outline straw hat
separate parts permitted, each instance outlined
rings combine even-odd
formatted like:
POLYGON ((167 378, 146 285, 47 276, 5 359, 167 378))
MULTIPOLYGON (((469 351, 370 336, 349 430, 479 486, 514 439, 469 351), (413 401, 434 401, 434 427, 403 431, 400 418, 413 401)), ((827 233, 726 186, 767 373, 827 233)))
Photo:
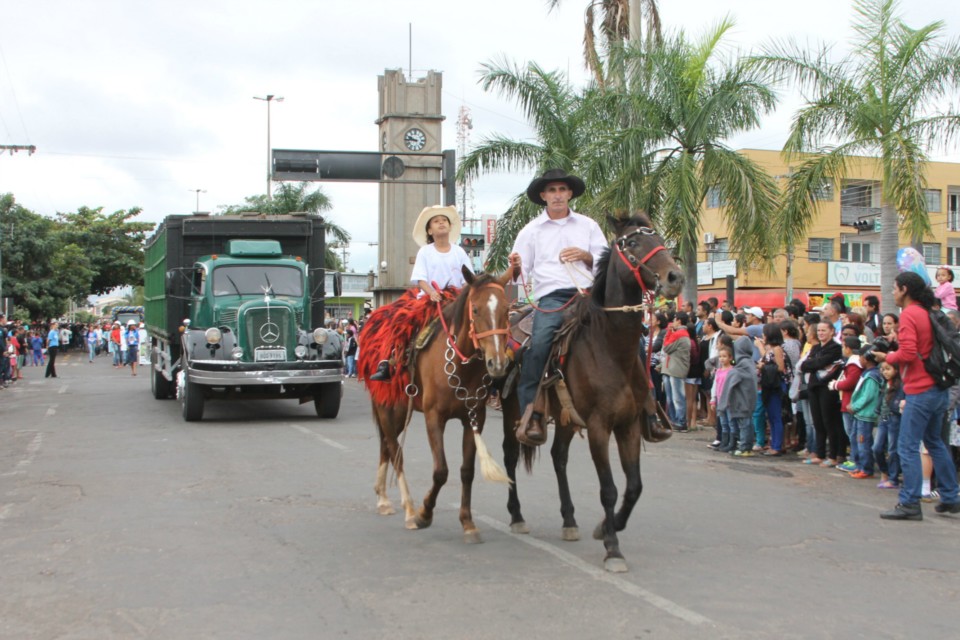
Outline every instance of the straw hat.
POLYGON ((458 244, 460 239, 461 229, 461 221, 458 212, 454 206, 444 206, 436 205, 423 208, 414 225, 412 235, 415 242, 421 247, 428 244, 427 226, 432 219, 437 216, 444 216, 450 221, 450 240, 451 244, 458 244))

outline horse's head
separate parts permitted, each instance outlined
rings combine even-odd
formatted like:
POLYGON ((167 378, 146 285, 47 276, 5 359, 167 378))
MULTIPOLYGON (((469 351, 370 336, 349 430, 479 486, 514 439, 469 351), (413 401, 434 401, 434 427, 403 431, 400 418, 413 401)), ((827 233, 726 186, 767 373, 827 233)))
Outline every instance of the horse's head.
POLYGON ((621 262, 631 270, 634 278, 640 277, 646 290, 671 299, 676 297, 681 291, 685 278, 659 234, 653 227, 649 217, 644 213, 638 213, 629 218, 619 219, 608 216, 608 221, 615 231, 616 235, 612 251, 618 254, 615 262, 621 262))
POLYGON ((461 270, 469 287, 467 304, 468 308, 470 337, 474 346, 481 354, 490 377, 499 378, 504 376, 509 362, 507 352, 508 322, 509 305, 505 291, 505 286, 511 279, 513 270, 509 269, 497 279, 483 274, 476 276, 465 267, 461 270))

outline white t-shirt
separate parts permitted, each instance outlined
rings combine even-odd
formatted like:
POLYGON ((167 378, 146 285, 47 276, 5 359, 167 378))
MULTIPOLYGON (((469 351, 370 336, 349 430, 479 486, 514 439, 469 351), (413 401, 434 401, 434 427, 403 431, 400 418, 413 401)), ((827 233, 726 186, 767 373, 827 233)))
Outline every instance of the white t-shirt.
POLYGON ((416 258, 411 277, 411 282, 416 285, 421 280, 425 281, 432 286, 434 282, 442 289, 450 285, 461 288, 465 282, 460 267, 465 266, 472 271, 473 267, 465 251, 459 245, 451 245, 449 252, 443 253, 437 250, 435 244, 431 243, 421 247, 416 258))

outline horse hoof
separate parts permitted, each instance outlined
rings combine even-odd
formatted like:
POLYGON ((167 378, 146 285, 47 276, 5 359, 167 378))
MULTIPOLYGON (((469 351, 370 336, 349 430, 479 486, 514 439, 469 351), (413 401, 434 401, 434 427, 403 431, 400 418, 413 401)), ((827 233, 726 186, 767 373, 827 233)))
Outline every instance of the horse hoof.
POLYGON ((607 557, 604 562, 604 567, 606 571, 613 573, 622 573, 627 572, 628 568, 624 559, 620 557, 607 557))
POLYGON ((430 527, 432 523, 432 519, 424 519, 418 515, 414 517, 412 521, 407 521, 407 529, 424 529, 430 527))
POLYGON ((464 542, 468 544, 478 544, 483 542, 480 533, 476 529, 471 531, 464 531, 464 542))
POLYGON ((580 540, 580 536, 578 527, 564 527, 562 530, 562 540, 567 541, 576 541, 580 540))
POLYGON ((601 521, 595 528, 592 535, 593 539, 598 540, 602 540, 604 537, 603 529, 604 525, 604 521, 601 521))
POLYGON ((530 530, 529 526, 523 521, 511 523, 510 527, 511 533, 518 534, 529 534, 530 530))
POLYGON ((388 503, 383 504, 378 504, 378 514, 385 516, 390 515, 394 515, 396 512, 393 506, 388 503))

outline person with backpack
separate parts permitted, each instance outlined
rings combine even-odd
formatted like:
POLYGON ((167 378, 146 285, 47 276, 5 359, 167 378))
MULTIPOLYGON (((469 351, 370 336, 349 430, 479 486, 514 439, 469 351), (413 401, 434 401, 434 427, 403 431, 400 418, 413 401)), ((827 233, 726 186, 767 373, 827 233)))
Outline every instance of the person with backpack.
POLYGON ((770 425, 770 449, 764 452, 765 456, 782 456, 784 447, 784 430, 782 412, 782 403, 784 395, 793 377, 793 365, 783 349, 784 339, 778 324, 763 324, 763 339, 756 339, 755 344, 762 354, 757 366, 760 384, 761 402, 770 425))
POLYGON ((922 441, 932 459, 939 487, 940 503, 934 508, 938 514, 960 513, 960 500, 956 469, 941 435, 943 417, 948 407, 948 389, 938 387, 924 365, 924 361, 929 359, 934 348, 934 332, 929 312, 935 302, 933 294, 919 275, 913 272, 902 272, 896 276, 892 293, 895 304, 902 308, 898 334, 899 350, 888 353, 875 353, 876 360, 899 366, 906 400, 902 414, 898 450, 903 476, 897 505, 893 509, 880 513, 881 518, 891 520, 923 520, 920 503, 922 483, 920 445, 922 441))

